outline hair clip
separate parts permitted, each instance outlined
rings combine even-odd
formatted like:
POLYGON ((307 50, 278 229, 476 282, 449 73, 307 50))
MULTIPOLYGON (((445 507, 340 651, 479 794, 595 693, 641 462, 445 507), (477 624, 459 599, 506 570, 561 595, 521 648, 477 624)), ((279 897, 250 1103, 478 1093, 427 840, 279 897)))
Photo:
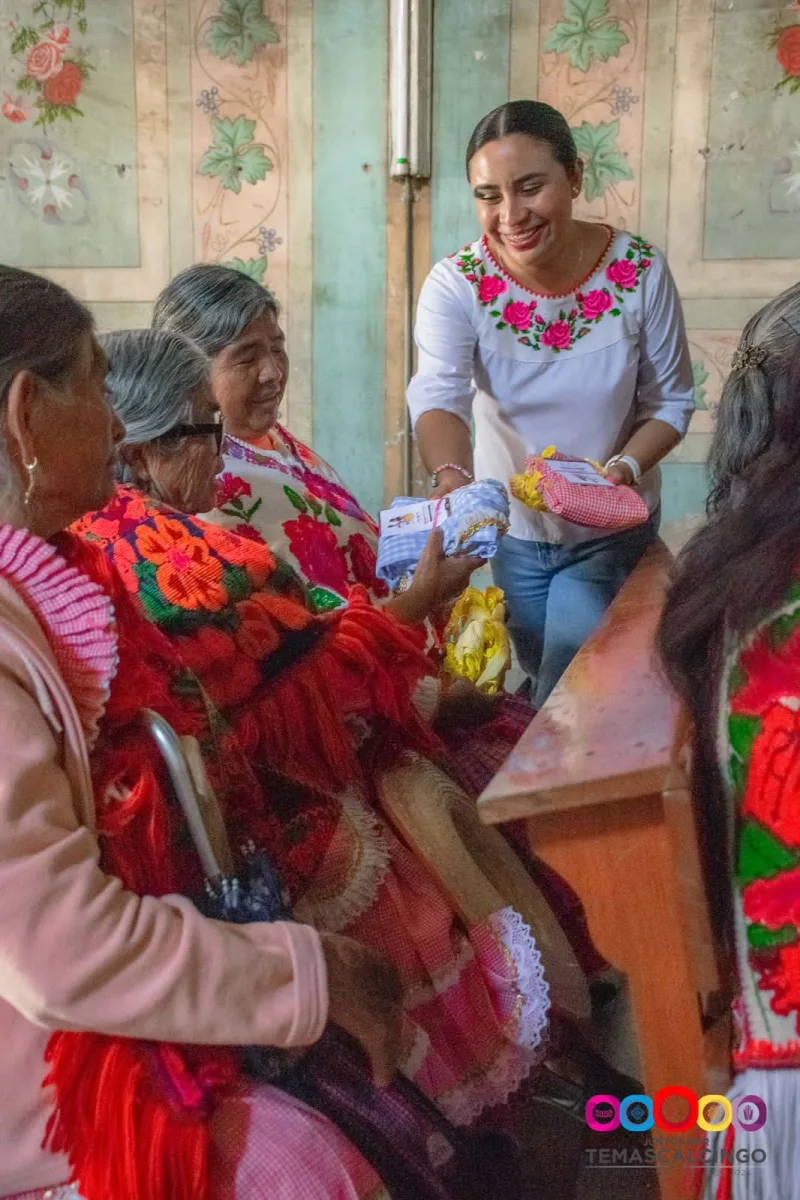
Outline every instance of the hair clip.
POLYGON ((767 351, 762 345, 755 345, 737 349, 734 353, 731 362, 731 368, 733 372, 743 371, 759 365, 767 358, 767 351))

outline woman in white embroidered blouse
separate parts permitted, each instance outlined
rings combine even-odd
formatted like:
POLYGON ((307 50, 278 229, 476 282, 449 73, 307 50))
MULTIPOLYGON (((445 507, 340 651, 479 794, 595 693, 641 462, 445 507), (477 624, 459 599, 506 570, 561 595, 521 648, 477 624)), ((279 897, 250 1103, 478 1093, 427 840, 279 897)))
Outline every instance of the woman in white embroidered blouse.
POLYGON ((658 530, 660 488, 659 462, 685 435, 693 408, 692 370, 679 298, 662 254, 638 236, 572 218, 572 205, 582 188, 583 166, 566 120, 550 106, 534 101, 513 101, 493 110, 476 127, 467 149, 467 169, 483 237, 434 266, 421 291, 417 317, 418 370, 408 389, 408 402, 424 464, 433 473, 434 494, 444 495, 475 475, 506 480, 523 469, 526 456, 553 443, 560 452, 607 463, 613 482, 637 485, 651 512, 650 522, 633 531, 610 535, 531 510, 512 499, 512 527, 492 565, 496 581, 507 593, 511 629, 520 662, 533 679, 535 702, 542 704, 658 530))

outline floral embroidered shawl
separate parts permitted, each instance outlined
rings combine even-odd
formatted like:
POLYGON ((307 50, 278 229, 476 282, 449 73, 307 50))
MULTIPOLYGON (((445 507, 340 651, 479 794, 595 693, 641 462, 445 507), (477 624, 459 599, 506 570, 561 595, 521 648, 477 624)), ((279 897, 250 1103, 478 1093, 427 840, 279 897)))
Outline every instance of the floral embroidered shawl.
POLYGON ((87 515, 72 528, 85 539, 101 545, 146 616, 171 637, 183 661, 200 680, 211 702, 232 723, 244 750, 280 813, 281 843, 271 848, 294 899, 316 869, 342 813, 341 791, 365 780, 362 759, 369 753, 393 756, 399 743, 430 751, 438 746, 413 709, 412 698, 417 683, 431 671, 422 649, 423 635, 373 608, 363 588, 350 589, 346 605, 337 613, 316 617, 308 608, 304 587, 290 567, 275 559, 267 547, 153 502, 132 488, 120 487, 106 509, 87 515))
POLYGON ((263 540, 275 555, 293 567, 309 585, 309 596, 316 611, 325 612, 342 606, 352 585, 363 585, 374 601, 388 598, 388 587, 375 576, 378 526, 343 483, 333 467, 278 424, 256 446, 228 436, 223 447, 225 470, 219 478, 216 508, 203 518, 246 537, 263 540))

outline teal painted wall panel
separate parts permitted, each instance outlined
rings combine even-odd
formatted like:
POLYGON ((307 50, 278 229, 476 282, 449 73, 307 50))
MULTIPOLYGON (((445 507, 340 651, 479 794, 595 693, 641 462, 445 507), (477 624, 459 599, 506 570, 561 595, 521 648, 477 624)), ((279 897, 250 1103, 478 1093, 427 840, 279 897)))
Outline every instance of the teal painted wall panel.
POLYGON ((315 0, 313 12, 313 90, 314 166, 313 189, 313 440, 315 449, 333 464, 364 505, 376 512, 383 498, 386 223, 385 218, 387 155, 387 5, 369 0, 315 0))
POLYGON ((432 260, 436 261, 476 238, 479 232, 464 167, 465 148, 476 123, 492 108, 506 101, 509 94, 511 0, 435 0, 434 60, 432 214, 432 260))
POLYGON ((703 515, 709 488, 706 463, 668 463, 662 466, 662 525, 688 516, 703 515))

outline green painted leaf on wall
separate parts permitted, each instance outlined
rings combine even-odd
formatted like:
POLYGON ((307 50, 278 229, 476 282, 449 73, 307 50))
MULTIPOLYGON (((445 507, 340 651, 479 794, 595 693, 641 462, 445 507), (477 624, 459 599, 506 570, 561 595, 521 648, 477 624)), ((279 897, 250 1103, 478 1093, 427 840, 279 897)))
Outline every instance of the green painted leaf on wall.
POLYGON ((238 257, 228 261, 225 265, 230 268, 236 270, 262 284, 266 275, 267 265, 267 259, 265 255, 260 257, 244 260, 238 257))
POLYGON ((261 146, 253 143, 256 122, 242 115, 234 119, 211 117, 213 143, 205 153, 198 169, 199 174, 218 178, 226 189, 238 194, 242 188, 242 181, 252 184, 262 181, 273 164, 265 154, 261 146))
POLYGON ((206 46, 218 58, 232 60, 237 66, 243 66, 250 62, 258 49, 270 44, 276 44, 280 40, 276 28, 263 11, 263 0, 222 0, 218 15, 212 19, 206 37, 206 46))
POLYGON ((707 410, 705 383, 708 381, 709 375, 702 360, 696 360, 692 362, 692 368, 694 384, 694 395, 695 407, 699 410, 707 410))
POLYGON ((622 180, 632 180, 634 175, 629 163, 619 150, 616 143, 620 128, 619 120, 593 125, 586 121, 572 131, 578 153, 584 163, 583 187, 586 198, 590 202, 601 197, 612 183, 622 180))
POLYGON ((608 12, 609 0, 564 0, 564 19, 553 27, 545 44, 545 51, 566 55, 573 66, 584 72, 588 71, 593 59, 604 62, 618 56, 621 50, 629 41, 628 36, 621 28, 618 20, 608 12))

